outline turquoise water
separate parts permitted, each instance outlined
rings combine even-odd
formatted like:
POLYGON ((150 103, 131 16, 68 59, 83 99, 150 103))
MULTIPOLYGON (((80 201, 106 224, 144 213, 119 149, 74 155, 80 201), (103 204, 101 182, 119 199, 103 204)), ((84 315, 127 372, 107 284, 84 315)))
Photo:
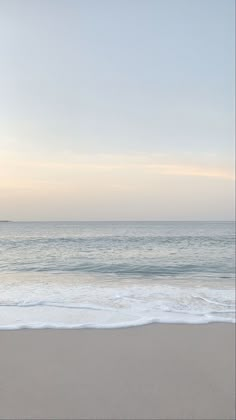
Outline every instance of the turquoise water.
POLYGON ((0 223, 0 328, 43 327, 117 327, 155 322, 177 322, 198 323, 218 321, 234 322, 235 304, 234 223, 230 222, 54 222, 17 223, 0 223))

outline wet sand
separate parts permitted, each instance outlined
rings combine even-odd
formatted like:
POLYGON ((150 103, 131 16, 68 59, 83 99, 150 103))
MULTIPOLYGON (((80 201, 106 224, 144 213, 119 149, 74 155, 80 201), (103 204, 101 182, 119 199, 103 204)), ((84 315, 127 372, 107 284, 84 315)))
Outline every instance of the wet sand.
POLYGON ((34 330, 0 331, 0 419, 198 419, 225 419, 235 419, 235 324, 186 325, 160 324, 124 329, 102 330, 34 330))

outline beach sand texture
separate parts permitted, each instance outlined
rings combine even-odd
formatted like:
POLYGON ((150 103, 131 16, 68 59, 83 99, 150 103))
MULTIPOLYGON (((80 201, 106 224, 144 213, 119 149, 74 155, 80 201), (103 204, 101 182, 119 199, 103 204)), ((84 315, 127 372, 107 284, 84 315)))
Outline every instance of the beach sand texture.
POLYGON ((24 330, 0 332, 1 347, 0 370, 0 419, 199 419, 235 419, 235 324, 185 325, 158 324, 134 328, 102 330, 87 329, 81 330, 24 330))

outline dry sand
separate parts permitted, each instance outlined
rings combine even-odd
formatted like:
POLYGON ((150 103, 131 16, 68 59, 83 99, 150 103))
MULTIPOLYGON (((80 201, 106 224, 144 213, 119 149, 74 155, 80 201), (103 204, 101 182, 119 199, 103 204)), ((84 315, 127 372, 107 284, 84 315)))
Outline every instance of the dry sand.
POLYGON ((110 330, 38 330, 0 331, 1 356, 0 361, 0 419, 6 419, 213 419, 235 419, 235 367, 235 328, 234 324, 180 325, 164 324, 133 328, 110 330))

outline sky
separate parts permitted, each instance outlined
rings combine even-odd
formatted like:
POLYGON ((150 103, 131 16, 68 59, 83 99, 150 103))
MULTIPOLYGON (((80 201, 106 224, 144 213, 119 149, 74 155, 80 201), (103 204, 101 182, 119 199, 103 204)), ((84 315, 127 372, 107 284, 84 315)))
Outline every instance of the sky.
POLYGON ((234 173, 235 41, 234 0, 9 0, 0 0, 0 219, 21 220, 232 220, 234 216, 234 173))

